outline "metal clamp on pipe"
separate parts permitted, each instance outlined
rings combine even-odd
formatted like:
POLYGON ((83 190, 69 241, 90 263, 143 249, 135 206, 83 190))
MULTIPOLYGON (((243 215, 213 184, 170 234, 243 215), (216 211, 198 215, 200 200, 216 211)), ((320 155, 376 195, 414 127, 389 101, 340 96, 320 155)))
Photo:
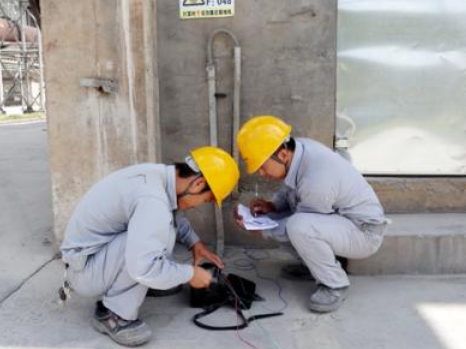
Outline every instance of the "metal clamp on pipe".
POLYGON ((86 87, 95 88, 100 92, 108 94, 118 93, 119 91, 119 87, 117 82, 113 80, 109 79, 93 78, 82 78, 84 79, 80 79, 80 86, 82 87, 86 87))

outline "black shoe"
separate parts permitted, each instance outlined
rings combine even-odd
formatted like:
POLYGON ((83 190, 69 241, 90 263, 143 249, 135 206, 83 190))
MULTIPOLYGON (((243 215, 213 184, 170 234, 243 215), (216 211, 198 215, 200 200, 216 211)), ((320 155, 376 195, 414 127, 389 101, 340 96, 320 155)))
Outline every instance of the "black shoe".
POLYGON ((347 266, 348 268, 348 259, 344 257, 336 256, 337 261, 339 262, 343 270, 347 273, 348 273, 347 266))
POLYGON ((315 281, 314 277, 311 274, 308 268, 304 264, 300 263, 301 264, 291 264, 284 266, 281 270, 281 276, 285 279, 293 281, 315 281))
MULTIPOLYGON (((285 279, 293 281, 315 281, 307 266, 302 263, 297 264, 291 264, 284 266, 281 270, 281 276, 285 279)), ((336 256, 337 261, 338 261, 345 272, 347 272, 348 261, 345 257, 336 256)))
POLYGON ((118 344, 126 346, 136 346, 141 345, 149 341, 152 336, 152 332, 146 324, 140 320, 125 320, 105 307, 100 300, 96 305, 96 309, 92 323, 93 327, 98 331, 109 336, 118 344))
POLYGON ((146 296, 147 297, 162 297, 169 296, 177 294, 182 291, 183 285, 181 284, 177 286, 166 290, 152 289, 148 289, 146 296))

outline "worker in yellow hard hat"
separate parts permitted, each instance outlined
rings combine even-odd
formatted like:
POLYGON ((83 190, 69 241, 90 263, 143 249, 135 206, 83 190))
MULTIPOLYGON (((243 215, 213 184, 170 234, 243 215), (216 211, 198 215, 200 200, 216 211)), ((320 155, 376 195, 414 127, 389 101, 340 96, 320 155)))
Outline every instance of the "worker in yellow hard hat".
MULTIPOLYGON (((309 304, 310 311, 323 313, 337 310, 348 293, 349 279, 336 256, 354 259, 368 257, 377 251, 382 243, 387 221, 382 207, 372 188, 351 163, 322 144, 307 138, 292 138, 291 133, 291 126, 275 116, 257 116, 246 122, 239 131, 237 139, 239 151, 246 164, 247 173, 257 173, 261 176, 282 182, 282 188, 269 200, 257 197, 251 201, 249 207, 254 216, 265 214, 276 219, 278 227, 262 232, 262 236, 283 242, 289 240, 304 264, 300 266, 286 266, 281 273, 288 278, 313 279, 318 283, 317 290, 311 294, 309 304)), ((245 223, 236 208, 234 213, 237 224, 244 229, 245 223)))
POLYGON ((70 288, 80 295, 99 298, 92 323, 97 330, 109 336, 120 345, 133 346, 147 342, 151 336, 151 331, 145 323, 138 319, 139 309, 146 295, 177 288, 186 282, 195 288, 208 288, 212 278, 210 273, 197 265, 202 260, 210 261, 220 268, 224 266, 220 258, 203 244, 186 219, 178 213, 214 201, 219 207, 236 186, 240 175, 237 164, 229 154, 217 147, 201 147, 190 152, 184 161, 170 166, 159 164, 139 164, 122 169, 107 176, 93 186, 78 204, 68 224, 61 250, 67 270, 66 281, 59 292, 64 301, 70 288), (175 262, 171 257, 176 239, 187 246, 193 253, 193 265, 175 262))
MULTIPOLYGON (((280 147, 286 145, 290 139, 291 126, 279 119, 273 116, 259 116, 251 119, 243 126, 238 134, 238 147, 242 157, 246 164, 247 168, 247 173, 251 174, 257 171, 265 176, 280 179, 279 171, 269 166, 274 161, 283 166, 284 160, 279 157, 285 153, 276 152, 280 147), (270 172, 265 170, 270 168, 270 172)), ((282 179, 285 173, 281 173, 282 179)))

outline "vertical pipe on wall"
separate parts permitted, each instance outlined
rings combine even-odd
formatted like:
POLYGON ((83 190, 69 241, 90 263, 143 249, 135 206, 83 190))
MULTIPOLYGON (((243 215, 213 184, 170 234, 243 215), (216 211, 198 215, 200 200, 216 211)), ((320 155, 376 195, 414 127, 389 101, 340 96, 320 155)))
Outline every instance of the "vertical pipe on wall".
POLYGON ((3 113, 4 111, 4 94, 3 77, 3 69, 2 58, 1 49, 0 52, 0 113, 3 113))
POLYGON ((124 0, 121 2, 122 26, 122 31, 123 43, 124 61, 126 64, 126 74, 125 79, 127 79, 127 96, 129 111, 128 118, 129 122, 132 146, 132 152, 131 150, 132 158, 131 160, 134 164, 137 160, 138 148, 137 116, 136 105, 136 91, 135 84, 139 83, 135 79, 136 74, 135 71, 135 64, 134 62, 131 32, 131 0, 124 0))
MULTIPOLYGON (((232 154, 236 162, 239 163, 239 154, 236 140, 240 125, 240 97, 241 75, 241 49, 239 46, 235 46, 234 51, 234 93, 233 116, 233 125, 232 154)), ((236 186, 235 190, 236 194, 238 190, 236 186)))
MULTIPOLYGON (((213 146, 218 146, 217 117, 216 109, 215 90, 215 67, 212 61, 207 66, 208 81, 208 85, 209 111, 209 116, 210 144, 213 146)), ((222 212, 221 208, 215 206, 216 235, 216 251, 218 255, 223 255, 224 249, 224 225, 222 212)))
POLYGON ((147 161, 151 162, 158 162, 162 161, 160 126, 159 99, 157 60, 157 55, 156 24, 152 18, 156 18, 157 2, 150 0, 145 0, 144 3, 145 10, 143 12, 144 44, 144 57, 147 75, 146 88, 147 131, 148 153, 147 161))
MULTIPOLYGON (((225 29, 217 29, 209 37, 207 49, 207 55, 208 59, 206 68, 208 77, 209 120, 210 130, 210 141, 212 146, 218 146, 218 125, 215 96, 216 86, 215 66, 213 58, 213 40, 217 34, 222 33, 229 35, 234 42, 234 56, 235 60, 234 85, 234 106, 233 110, 232 153, 234 158, 238 163, 238 152, 236 144, 236 138, 239 128, 240 84, 241 60, 241 52, 238 41, 233 33, 225 29)), ((216 231, 216 253, 223 256, 225 238, 223 216, 220 208, 215 207, 216 231)))

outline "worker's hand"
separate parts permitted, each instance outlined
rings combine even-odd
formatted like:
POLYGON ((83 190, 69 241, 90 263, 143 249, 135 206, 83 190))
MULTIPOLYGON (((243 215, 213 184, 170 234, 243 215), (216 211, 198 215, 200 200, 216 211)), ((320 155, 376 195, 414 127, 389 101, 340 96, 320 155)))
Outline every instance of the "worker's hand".
POLYGON ((201 267, 197 266, 194 266, 194 274, 192 278, 189 282, 190 285, 194 288, 208 288, 212 280, 212 275, 206 270, 201 267))
POLYGON ((244 222, 243 223, 243 218, 238 212, 238 206, 237 204, 234 208, 233 213, 234 218, 236 223, 240 228, 245 229, 244 222))
POLYGON ((210 251, 203 243, 199 241, 193 245, 192 250, 194 264, 195 266, 199 265, 199 263, 203 261, 207 261, 211 262, 217 266, 218 268, 223 269, 224 265, 222 261, 218 255, 210 251))
MULTIPOLYGON (((238 213, 238 205, 236 205, 233 211, 233 213, 235 220, 236 224, 241 228, 245 230, 246 230, 245 226, 244 225, 243 217, 238 213)), ((250 234, 256 238, 261 238, 262 236, 262 231, 258 230, 252 230, 254 231, 250 231, 250 234)))
POLYGON ((276 211, 275 207, 272 202, 264 200, 259 198, 256 198, 250 201, 250 211, 253 216, 256 216, 260 214, 265 214, 276 211))

